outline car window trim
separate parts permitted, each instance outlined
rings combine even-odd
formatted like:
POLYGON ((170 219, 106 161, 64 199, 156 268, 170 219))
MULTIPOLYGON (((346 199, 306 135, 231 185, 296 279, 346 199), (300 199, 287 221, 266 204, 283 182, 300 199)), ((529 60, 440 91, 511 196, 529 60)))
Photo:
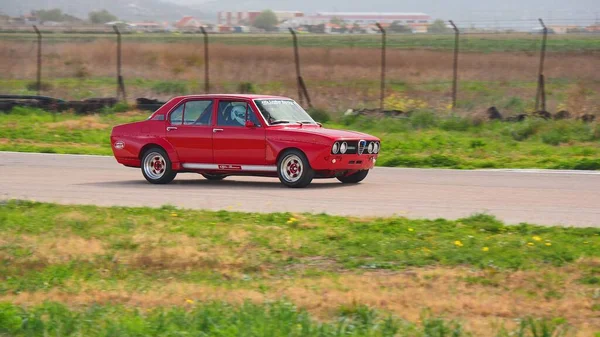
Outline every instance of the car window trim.
POLYGON ((166 114, 167 116, 166 120, 169 122, 169 125, 180 126, 204 127, 213 127, 215 124, 215 105, 214 105, 217 100, 214 98, 204 98, 200 99, 192 98, 187 98, 182 100, 166 114), (208 124, 185 124, 185 112, 186 106, 185 108, 186 103, 192 101, 212 101, 213 106, 211 113, 211 122, 208 124), (175 112, 182 104, 183 106, 182 119, 181 124, 172 124, 170 118, 173 112, 175 112))

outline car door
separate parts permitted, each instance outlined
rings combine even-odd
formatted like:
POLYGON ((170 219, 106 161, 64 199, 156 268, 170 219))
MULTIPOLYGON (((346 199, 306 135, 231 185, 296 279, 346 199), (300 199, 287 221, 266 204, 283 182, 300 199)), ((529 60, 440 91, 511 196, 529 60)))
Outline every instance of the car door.
POLYGON ((216 164, 239 165, 243 167, 235 166, 228 167, 232 169, 243 170, 262 170, 263 168, 257 166, 266 164, 266 133, 264 125, 262 125, 251 105, 247 100, 226 100, 222 99, 218 101, 216 123, 213 129, 213 150, 214 160, 216 164), (252 121, 252 126, 246 126, 246 112, 248 120, 252 121))
POLYGON ((182 164, 189 163, 210 164, 214 163, 213 158, 213 152, 212 129, 214 110, 214 100, 210 99, 201 99, 197 100, 187 100, 178 106, 170 112, 166 125, 166 135, 167 139, 174 147, 182 164))

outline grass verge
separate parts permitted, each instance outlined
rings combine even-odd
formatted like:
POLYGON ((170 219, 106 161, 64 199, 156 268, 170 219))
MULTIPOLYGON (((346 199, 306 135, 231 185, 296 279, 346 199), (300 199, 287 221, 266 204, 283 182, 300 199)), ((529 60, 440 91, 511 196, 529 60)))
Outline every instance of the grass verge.
MULTIPOLYGON (((336 121, 325 123, 327 127, 357 130, 373 134, 382 138, 382 150, 377 165, 392 167, 431 167, 469 169, 478 168, 540 168, 594 170, 600 169, 600 124, 569 120, 554 121, 532 120, 518 123, 498 122, 477 123, 471 119, 455 116, 442 117, 430 111, 420 111, 407 118, 367 118, 358 116, 344 117, 336 121)), ((115 113, 110 111, 90 116, 79 116, 67 113, 54 115, 48 112, 26 108, 14 108, 11 114, 0 114, 0 150, 9 151, 112 155, 109 138, 111 127, 118 124, 142 120, 149 116, 148 112, 137 112, 115 113)))
POLYGON ((597 275, 600 271, 600 228, 545 227, 525 224, 508 226, 489 216, 481 214, 458 220, 411 220, 403 218, 348 218, 323 215, 278 213, 270 214, 194 211, 165 206, 159 209, 60 205, 22 201, 5 201, 0 206, 0 302, 11 303, 0 305, 0 330, 10 335, 76 334, 143 335, 175 334, 182 331, 221 336, 239 335, 240 331, 254 331, 248 336, 268 335, 337 336, 340 330, 358 336, 467 336, 470 331, 476 336, 498 336, 521 329, 518 322, 528 317, 547 319, 545 324, 569 326, 573 336, 587 336, 600 329, 598 313, 597 275), (446 334, 431 332, 447 328, 446 334))

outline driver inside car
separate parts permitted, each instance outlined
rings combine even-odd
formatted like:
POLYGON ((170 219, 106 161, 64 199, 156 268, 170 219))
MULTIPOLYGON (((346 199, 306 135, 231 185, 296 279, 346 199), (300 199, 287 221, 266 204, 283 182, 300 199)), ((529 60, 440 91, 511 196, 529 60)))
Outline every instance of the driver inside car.
POLYGON ((229 120, 230 124, 233 125, 238 125, 243 126, 245 125, 246 117, 246 107, 241 105, 237 105, 232 108, 230 113, 229 120))

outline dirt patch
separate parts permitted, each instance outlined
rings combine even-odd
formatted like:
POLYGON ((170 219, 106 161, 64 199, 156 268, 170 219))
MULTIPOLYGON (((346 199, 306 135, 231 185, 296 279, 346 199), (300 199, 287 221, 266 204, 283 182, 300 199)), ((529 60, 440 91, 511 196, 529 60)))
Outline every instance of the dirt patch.
POLYGON ((95 116, 88 116, 76 119, 71 119, 59 122, 48 123, 46 128, 52 129, 65 128, 69 130, 101 130, 106 129, 110 127, 110 125, 105 123, 100 122, 100 117, 93 115, 95 116))
POLYGON ((394 272, 341 273, 336 276, 306 277, 249 283, 246 289, 232 289, 227 286, 220 286, 174 282, 162 283, 146 293, 130 293, 123 284, 121 289, 106 291, 95 289, 81 289, 80 293, 69 293, 53 290, 47 293, 23 293, 15 295, 3 295, 0 299, 19 304, 34 304, 49 300, 59 301, 77 306, 95 303, 116 303, 146 307, 177 305, 189 305, 190 300, 196 302, 215 300, 222 300, 233 303, 249 300, 259 303, 268 300, 286 298, 304 308, 321 320, 330 320, 341 306, 352 306, 358 303, 391 312, 400 317, 416 322, 420 321, 423 308, 429 308, 433 314, 463 320, 467 329, 478 336, 489 336, 499 324, 514 325, 514 319, 530 315, 534 317, 563 317, 578 330, 576 336, 589 336, 600 328, 600 318, 592 308, 597 300, 592 297, 594 289, 576 282, 580 275, 577 265, 563 268, 551 268, 544 271, 524 271, 491 275, 485 271, 475 271, 465 268, 433 268, 394 272), (477 277, 482 278, 494 277, 499 285, 492 285, 466 281, 477 277), (561 296, 545 297, 544 293, 553 288, 561 296), (269 293, 258 291, 260 285, 267 285, 269 293))

